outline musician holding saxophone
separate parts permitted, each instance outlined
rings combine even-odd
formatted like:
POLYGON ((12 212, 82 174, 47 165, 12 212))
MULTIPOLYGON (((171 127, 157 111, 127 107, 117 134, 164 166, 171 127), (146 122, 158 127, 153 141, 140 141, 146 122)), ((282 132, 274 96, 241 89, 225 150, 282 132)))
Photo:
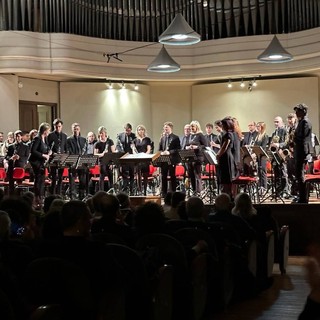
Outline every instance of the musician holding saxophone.
MULTIPOLYGON (((287 133, 283 120, 280 116, 276 116, 274 119, 275 131, 272 133, 271 138, 269 145, 269 150, 277 156, 279 151, 284 149, 286 145, 287 133)), ((280 182, 280 186, 276 186, 276 189, 280 189, 281 194, 286 198, 290 198, 290 192, 287 169, 287 166, 283 158, 280 163, 273 162, 274 166, 275 181, 280 182)))
POLYGON ((109 138, 107 134, 107 130, 104 126, 100 126, 98 129, 98 142, 95 144, 94 149, 94 155, 97 155, 99 158, 100 171, 99 182, 99 190, 101 191, 108 191, 113 185, 113 178, 112 171, 110 168, 110 164, 108 163, 103 162, 103 157, 106 153, 111 152, 116 152, 115 146, 113 140, 109 138), (108 179, 107 189, 105 190, 105 178, 107 175, 108 179))

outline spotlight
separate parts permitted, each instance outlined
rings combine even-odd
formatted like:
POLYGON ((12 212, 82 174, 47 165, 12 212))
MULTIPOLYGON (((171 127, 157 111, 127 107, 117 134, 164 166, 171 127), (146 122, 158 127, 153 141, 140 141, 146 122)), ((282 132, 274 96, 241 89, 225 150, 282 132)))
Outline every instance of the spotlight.
POLYGON ((139 88, 139 87, 137 83, 137 81, 136 83, 135 81, 134 90, 138 90, 139 88))
POLYGON ((253 87, 257 87, 257 83, 255 77, 252 84, 253 87))
POLYGON ((244 88, 245 86, 245 82, 244 84, 243 78, 240 85, 241 88, 244 88))
POLYGON ((251 80, 248 85, 248 89, 250 93, 252 90, 253 84, 251 80))
POLYGON ((230 79, 227 85, 228 88, 232 88, 233 84, 232 86, 232 82, 231 79, 230 79))
POLYGON ((125 89, 125 85, 124 81, 122 81, 121 88, 121 89, 125 89))
POLYGON ((18 88, 21 89, 23 88, 23 82, 22 81, 18 81, 18 88))
POLYGON ((109 89, 112 89, 113 87, 113 85, 110 79, 108 86, 109 89))

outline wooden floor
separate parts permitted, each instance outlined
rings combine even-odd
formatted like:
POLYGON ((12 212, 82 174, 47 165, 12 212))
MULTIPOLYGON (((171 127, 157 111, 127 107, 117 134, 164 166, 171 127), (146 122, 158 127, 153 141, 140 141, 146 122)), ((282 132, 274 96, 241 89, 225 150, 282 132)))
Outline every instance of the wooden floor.
POLYGON ((275 264, 274 271, 274 282, 271 288, 263 292, 257 297, 231 306, 226 310, 224 312, 207 317, 205 320, 251 320, 255 319, 268 320, 278 320, 276 319, 286 320, 297 319, 304 306, 307 295, 309 291, 309 287, 304 278, 303 257, 290 257, 286 275, 281 275, 277 264, 275 264))

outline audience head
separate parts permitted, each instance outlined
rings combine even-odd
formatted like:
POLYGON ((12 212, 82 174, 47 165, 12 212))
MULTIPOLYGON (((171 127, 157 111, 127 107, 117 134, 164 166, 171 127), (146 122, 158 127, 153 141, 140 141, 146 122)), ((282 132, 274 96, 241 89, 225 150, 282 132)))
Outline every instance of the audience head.
POLYGON ((134 225, 139 235, 147 234, 152 233, 160 233, 164 231, 165 223, 165 218, 162 206, 150 201, 143 204, 136 210, 136 214, 134 220, 134 225))
POLYGON ((171 192, 169 192, 165 195, 164 200, 164 204, 170 206, 171 206, 171 202, 173 193, 171 192))
POLYGON ((197 220, 204 219, 205 211, 205 209, 203 201, 198 197, 191 197, 187 200, 186 205, 186 212, 189 220, 190 219, 195 219, 197 220))
POLYGON ((124 192, 121 192, 116 195, 116 196, 120 204, 121 209, 129 208, 131 207, 130 198, 128 194, 124 192))
POLYGON ((43 209, 44 213, 47 213, 49 210, 52 203, 55 199, 61 199, 63 198, 59 195, 51 195, 47 196, 44 200, 44 202, 43 209))
POLYGON ((71 200, 63 205, 61 212, 61 224, 64 235, 69 236, 79 236, 86 237, 90 235, 91 225, 91 219, 92 217, 90 213, 89 209, 85 203, 79 200, 71 200))
POLYGON ((250 197, 247 193, 240 193, 236 196, 235 201, 235 205, 232 211, 233 214, 238 215, 244 219, 250 219, 251 217, 256 215, 257 213, 256 209, 254 208, 250 197))
POLYGON ((222 193, 216 197, 215 202, 215 207, 217 211, 230 211, 232 206, 232 203, 231 198, 228 194, 224 193, 222 193))
POLYGON ((177 208, 177 206, 178 206, 180 202, 184 202, 185 200, 185 196, 186 196, 184 192, 179 192, 177 191, 172 194, 171 204, 172 208, 177 208))
POLYGON ((20 237, 22 229, 30 226, 32 221, 31 216, 32 210, 26 201, 21 198, 17 197, 9 197, 4 199, 0 204, 0 210, 7 212, 11 220, 11 235, 14 237, 20 237))
POLYGON ((9 216, 7 212, 3 211, 0 211, 0 240, 5 240, 9 238, 10 237, 11 221, 9 216))
POLYGON ((120 212, 120 205, 119 201, 116 196, 109 194, 108 193, 105 197, 101 198, 100 203, 100 212, 102 216, 102 219, 110 221, 115 221, 120 212))

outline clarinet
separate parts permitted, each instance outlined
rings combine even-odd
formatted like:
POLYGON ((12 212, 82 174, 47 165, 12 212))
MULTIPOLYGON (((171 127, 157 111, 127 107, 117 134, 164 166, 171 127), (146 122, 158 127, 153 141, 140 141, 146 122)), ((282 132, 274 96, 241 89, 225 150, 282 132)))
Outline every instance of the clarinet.
POLYGON ((124 152, 124 147, 120 139, 119 133, 117 136, 117 145, 119 146, 120 150, 118 151, 123 152, 124 152))

